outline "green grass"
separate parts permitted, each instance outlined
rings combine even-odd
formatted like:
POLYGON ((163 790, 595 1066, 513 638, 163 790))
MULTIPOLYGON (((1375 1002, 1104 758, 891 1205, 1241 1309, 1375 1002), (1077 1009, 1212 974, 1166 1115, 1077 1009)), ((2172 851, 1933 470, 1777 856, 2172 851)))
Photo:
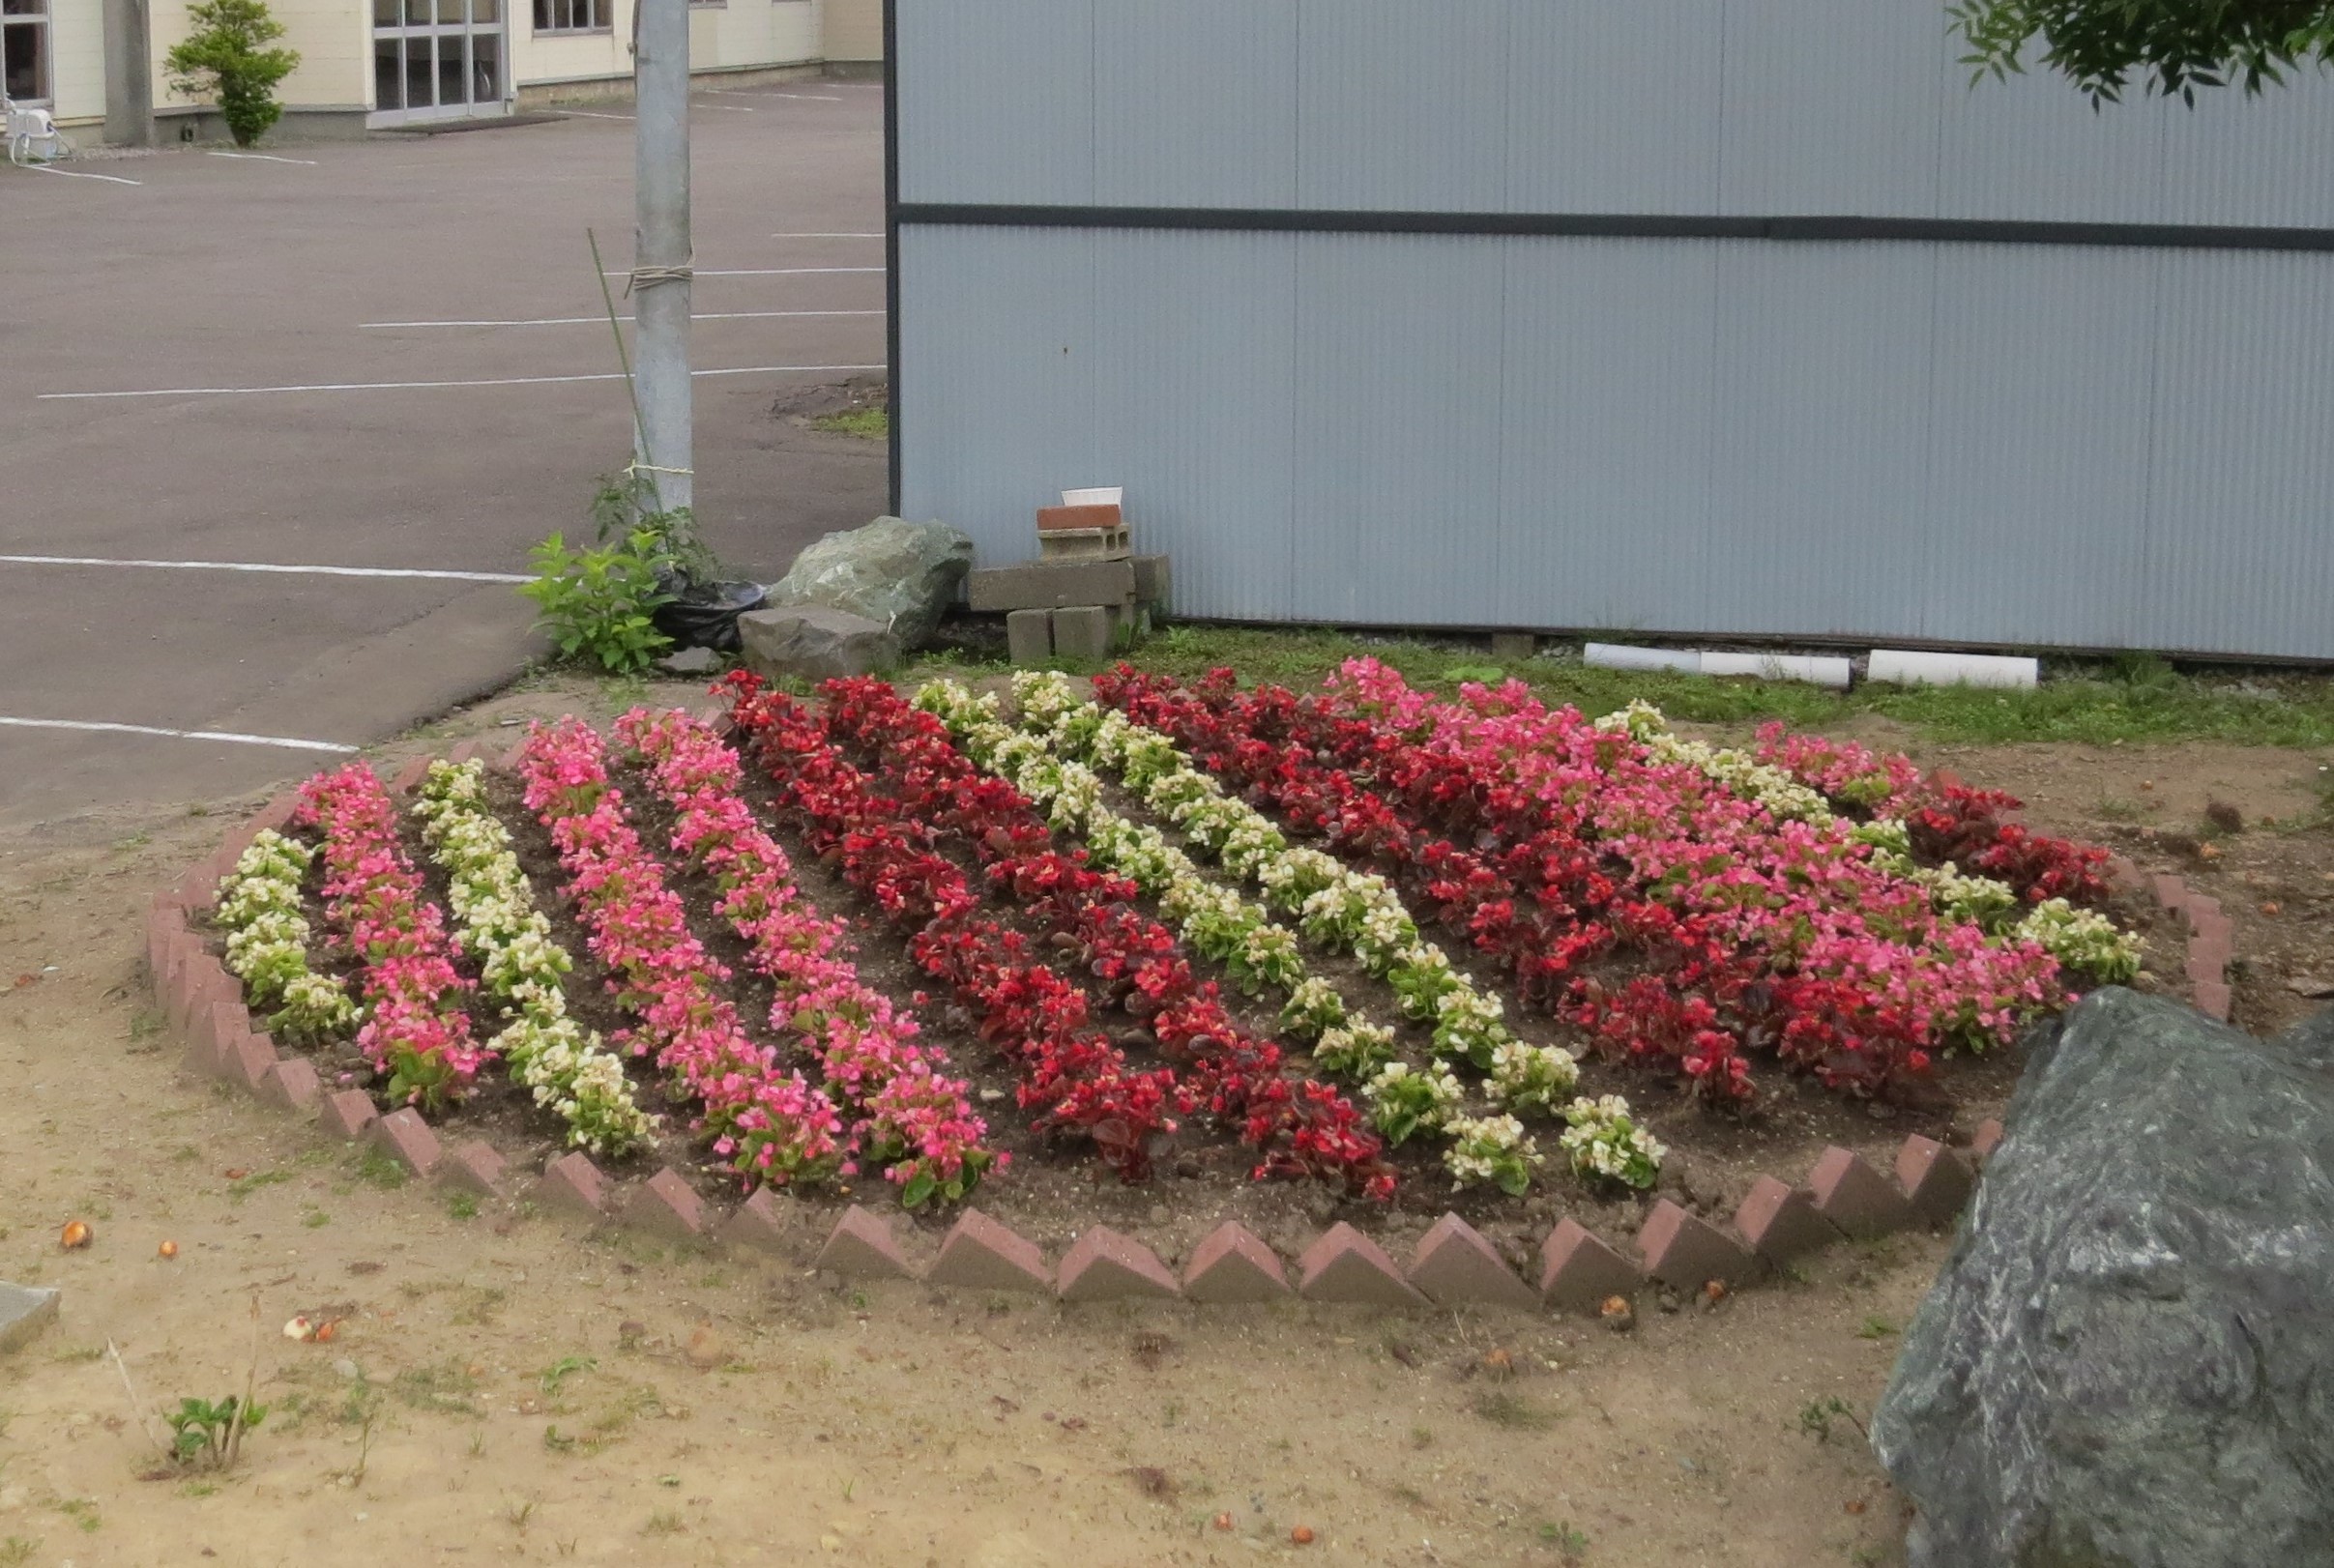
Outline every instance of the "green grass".
POLYGON ((890 430, 888 407, 869 407, 844 411, 816 417, 811 421, 813 429, 870 439, 883 439, 888 437, 890 430))
MULTIPOLYGON (((2203 740, 2289 747, 2334 746, 2334 680, 2313 675, 2206 667, 2187 674, 2146 654, 2109 660, 2049 659, 2042 686, 2030 692, 1871 685, 1844 694, 1802 684, 1589 669, 1573 658, 1538 657, 1496 665, 1479 642, 1364 636, 1320 628, 1263 628, 1186 624, 1169 627, 1141 646, 1134 663, 1183 679, 1230 665, 1248 682, 1311 686, 1352 655, 1373 655, 1416 683, 1450 689, 1452 677, 1479 679, 1492 670, 1526 681, 1543 700, 1601 714, 1643 697, 1677 720, 1743 726, 1779 718, 1795 729, 1821 731, 1865 713, 1895 720, 1928 740, 1979 742, 2056 741, 2101 743, 2203 740)), ((925 663, 965 665, 943 650, 925 663)))

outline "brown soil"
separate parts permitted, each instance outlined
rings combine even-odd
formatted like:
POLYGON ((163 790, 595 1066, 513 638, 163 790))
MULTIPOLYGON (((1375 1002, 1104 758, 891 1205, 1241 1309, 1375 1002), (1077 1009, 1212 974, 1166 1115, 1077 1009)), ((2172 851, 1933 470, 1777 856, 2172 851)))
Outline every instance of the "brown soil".
MULTIPOLYGON (((1024 1300, 944 1297, 915 1287, 830 1290, 789 1263, 576 1234, 521 1206, 488 1204, 468 1219, 437 1189, 378 1186, 379 1169, 289 1118, 185 1076, 158 1028, 137 957, 145 901, 256 799, 192 818, 124 809, 47 825, 0 847, 0 1065, 13 1075, 0 1114, 0 1277, 65 1287, 61 1323, 0 1366, 0 1544, 33 1564, 296 1563, 423 1558, 917 1564, 1227 1563, 1284 1553, 1301 1522, 1322 1562, 1556 1564, 1577 1530, 1581 1562, 1655 1566, 1901 1562, 1901 1504, 1844 1420, 1826 1443, 1802 1428, 1802 1411, 1830 1397, 1868 1416, 1905 1322, 1943 1253, 1936 1237, 1834 1251, 1791 1282, 1673 1316, 1649 1309, 1637 1334, 1506 1316, 1062 1309, 1024 1300), (239 1389, 253 1360, 252 1298, 260 1398, 274 1408, 233 1474, 164 1478, 104 1346, 116 1344, 144 1408, 239 1389), (296 1311, 346 1314, 332 1345, 293 1344, 276 1329, 296 1311), (56 1228, 78 1216, 97 1229, 93 1247, 60 1253, 56 1228), (1496 1346, 1522 1371, 1496 1382, 1483 1358, 1496 1346)), ((2206 862, 2162 836, 2193 830, 2210 790, 2257 820, 2303 815, 2316 759, 2197 748, 2020 747, 1922 756, 2027 796, 2041 826, 2117 841, 2224 899, 2254 968, 2239 983, 2239 1018, 2283 1021, 2292 973, 2329 973, 2325 833, 2251 826, 2206 862), (2099 799, 2160 799, 2128 825, 2088 809, 2099 799)), ((1210 1203, 1298 1205, 1298 1189, 1169 1174, 1142 1192, 1093 1183, 1093 1161, 1032 1150, 980 1202, 1056 1246, 1087 1215, 1166 1241, 1197 1231, 1210 1203)), ((1680 1106, 1654 1122, 1685 1150, 1686 1183, 1729 1197, 1729 1152, 1842 1139, 1878 1151, 1913 1128, 1771 1079, 1770 1126, 1737 1130, 1680 1106)), ((608 711, 600 690, 568 683, 511 693, 396 749, 395 760, 513 717, 608 711)), ((1966 1118, 2008 1089, 2010 1063, 1978 1063, 1956 1115, 1966 1118)), ((861 958, 885 984, 910 988, 890 937, 868 929, 861 958)), ((927 1020, 979 1088, 1002 1081, 934 1009, 927 1020)), ((797 862, 823 906, 853 908, 813 862, 797 862)), ((1404 1224, 1423 1224, 1438 1197, 1422 1189, 1404 1224)))
POLYGON ((772 404, 771 416, 802 428, 809 428, 817 419, 870 409, 889 409, 890 401, 888 381, 881 375, 857 375, 843 380, 791 391, 780 394, 772 404))

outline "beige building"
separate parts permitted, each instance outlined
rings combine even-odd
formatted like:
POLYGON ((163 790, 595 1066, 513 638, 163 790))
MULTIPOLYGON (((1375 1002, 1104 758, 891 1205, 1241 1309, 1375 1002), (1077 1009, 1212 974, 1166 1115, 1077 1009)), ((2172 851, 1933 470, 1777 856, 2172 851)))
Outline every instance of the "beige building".
MULTIPOLYGON (((344 134, 430 121, 496 117, 559 100, 628 91, 633 0, 270 0, 302 62, 280 88, 286 134, 344 134)), ((49 108, 60 125, 82 139, 138 140, 150 107, 157 137, 171 141, 219 133, 209 106, 172 93, 160 61, 188 30, 186 0, 0 0, 0 39, 8 98, 49 108)), ((690 0, 693 71, 749 80, 761 74, 873 73, 882 56, 881 0, 690 0)))

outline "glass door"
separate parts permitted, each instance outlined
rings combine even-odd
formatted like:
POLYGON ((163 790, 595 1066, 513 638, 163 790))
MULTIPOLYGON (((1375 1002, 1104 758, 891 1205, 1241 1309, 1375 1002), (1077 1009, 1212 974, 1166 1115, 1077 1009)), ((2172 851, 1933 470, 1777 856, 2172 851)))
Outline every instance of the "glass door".
POLYGON ((502 0, 372 0, 375 104, 369 124, 388 125, 501 115, 507 111, 502 0))

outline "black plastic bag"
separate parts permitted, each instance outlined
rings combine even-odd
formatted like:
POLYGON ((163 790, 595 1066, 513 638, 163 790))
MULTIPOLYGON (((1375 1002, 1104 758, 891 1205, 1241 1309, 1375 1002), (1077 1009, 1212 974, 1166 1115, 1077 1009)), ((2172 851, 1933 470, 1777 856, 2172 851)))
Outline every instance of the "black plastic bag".
POLYGON ((669 597, 652 612, 653 624, 680 649, 701 647, 720 653, 736 653, 741 647, 738 617, 764 606, 768 594, 762 586, 751 582, 701 582, 677 572, 659 573, 659 586, 669 597))

